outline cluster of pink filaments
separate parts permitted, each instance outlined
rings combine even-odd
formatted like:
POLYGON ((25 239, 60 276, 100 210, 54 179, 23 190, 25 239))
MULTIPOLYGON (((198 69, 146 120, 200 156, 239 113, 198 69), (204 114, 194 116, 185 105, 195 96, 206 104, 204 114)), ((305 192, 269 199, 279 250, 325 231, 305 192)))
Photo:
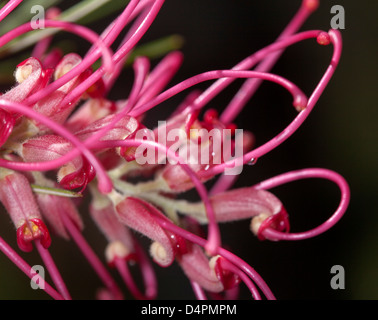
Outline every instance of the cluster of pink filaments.
MULTIPOLYGON (((104 284, 97 298, 123 299, 122 290, 82 236, 83 222, 72 196, 79 195, 91 198, 88 212, 108 241, 105 256, 107 263, 117 269, 132 294, 138 299, 153 299, 157 297, 157 284, 153 264, 166 268, 176 261, 187 276, 198 299, 206 299, 209 294, 224 293, 224 297, 236 298, 237 288, 242 282, 248 287, 254 299, 275 298, 268 286, 252 267, 222 246, 218 223, 246 219, 251 219, 250 230, 261 240, 297 240, 315 236, 331 228, 344 214, 349 202, 349 187, 341 176, 330 170, 314 168, 289 172, 245 188, 231 189, 236 177, 225 173, 228 169, 244 165, 270 152, 295 132, 311 112, 334 72, 340 58, 342 43, 338 30, 297 32, 302 24, 318 5, 316 0, 305 0, 291 22, 274 43, 251 55, 229 70, 215 70, 196 75, 169 88, 165 89, 182 63, 182 54, 176 51, 169 53, 151 70, 147 57, 137 57, 133 64, 134 82, 128 97, 121 101, 111 101, 107 94, 116 82, 128 57, 153 22, 163 4, 164 0, 131 0, 123 11, 101 35, 77 24, 60 21, 58 12, 48 13, 44 24, 46 28, 58 28, 75 34, 92 43, 92 47, 84 57, 71 53, 64 55, 55 49, 48 50, 51 37, 42 39, 35 47, 31 56, 16 67, 15 76, 17 84, 0 97, 0 200, 15 225, 19 249, 28 253, 36 246, 56 287, 46 284, 45 291, 54 299, 71 299, 71 295, 48 250, 51 243, 50 230, 57 236, 76 242, 104 284), (338 208, 330 218, 317 228, 302 233, 290 233, 288 215, 280 200, 268 190, 295 180, 317 178, 332 180, 340 188, 341 198, 338 208), (255 148, 253 134, 244 130, 241 146, 236 136, 237 129, 233 122, 263 80, 273 81, 291 93, 298 114, 285 130, 263 145, 255 148), (309 98, 291 81, 268 72, 286 47, 308 39, 315 39, 320 45, 334 45, 332 61, 309 98), (138 132, 158 133, 161 126, 152 131, 143 126, 144 115, 150 110, 175 95, 209 80, 216 80, 204 92, 193 90, 163 125, 165 131, 181 129, 188 134, 173 143, 184 146, 192 139, 197 141, 199 155, 208 152, 209 160, 206 164, 187 162, 167 144, 161 144, 158 139, 139 139, 138 132), (204 111, 209 102, 237 78, 246 79, 239 91, 221 114, 211 109, 204 111), (229 132, 217 146, 212 140, 205 142, 190 133, 192 128, 208 130, 217 129, 229 132), (139 289, 130 272, 130 263, 139 264, 145 287, 143 291, 139 289), (196 188, 201 200, 195 203, 180 199, 176 195, 196 188), (237 157, 225 156, 215 159, 227 144, 243 153, 237 157), (134 233, 142 234, 152 240, 147 255, 134 233), (114 53, 110 47, 125 28, 129 29, 114 53), (155 151, 152 164, 138 161, 151 150, 155 151), (205 182, 217 178, 216 183, 208 193, 205 182), (96 70, 92 66, 100 58, 103 63, 96 70), (139 183, 129 182, 139 176, 143 177, 139 183), (53 171, 57 176, 57 181, 50 178, 53 171), (202 228, 207 224, 207 234, 202 228)), ((30 278, 30 266, 0 237, 0 249, 30 278)), ((33 29, 27 22, 0 37, 0 47, 33 29)), ((0 11, 1 21, 21 1, 10 1, 0 11)))

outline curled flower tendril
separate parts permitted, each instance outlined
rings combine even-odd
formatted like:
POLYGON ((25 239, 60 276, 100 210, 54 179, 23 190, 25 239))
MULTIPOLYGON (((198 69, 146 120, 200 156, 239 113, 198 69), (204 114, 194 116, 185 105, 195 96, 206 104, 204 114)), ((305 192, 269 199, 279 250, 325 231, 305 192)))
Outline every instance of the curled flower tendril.
MULTIPOLYGON (((317 0, 303 0, 298 12, 274 42, 247 57, 231 68, 206 71, 170 85, 184 60, 184 55, 176 47, 155 49, 154 55, 165 54, 156 64, 151 62, 149 51, 133 56, 140 49, 139 42, 152 25, 164 4, 163 0, 131 0, 101 34, 74 22, 64 21, 64 13, 57 7, 48 8, 44 25, 49 31, 57 29, 70 33, 90 43, 91 47, 84 56, 54 47, 54 33, 48 33, 33 47, 31 55, 14 66, 15 85, 0 96, 0 200, 15 228, 15 240, 19 250, 15 250, 0 236, 0 250, 31 279, 30 267, 21 255, 36 249, 48 271, 54 287, 46 282, 43 290, 54 299, 72 299, 71 294, 49 250, 54 244, 54 237, 60 237, 75 244, 103 284, 97 294, 97 299, 123 299, 130 293, 135 299, 146 300, 159 298, 159 279, 155 273, 154 267, 169 268, 176 263, 189 280, 196 299, 237 299, 242 286, 246 286, 253 299, 277 299, 268 285, 253 267, 226 247, 220 224, 241 220, 249 220, 249 228, 258 240, 300 240, 317 236, 333 227, 345 213, 349 204, 350 192, 347 182, 341 175, 328 169, 314 168, 291 171, 249 186, 233 188, 233 184, 245 165, 252 165, 292 136, 309 116, 332 77, 341 58, 342 40, 339 30, 312 30, 298 32, 302 25, 319 4, 317 0), (309 178, 325 179, 335 183, 340 189, 341 199, 338 207, 328 220, 311 230, 294 233, 290 228, 290 215, 283 202, 270 189, 298 180, 309 178), (290 93, 295 111, 294 119, 270 140, 259 146, 252 128, 240 128, 236 119, 263 81, 273 82, 290 93), (312 93, 307 96, 298 85, 271 70, 286 48, 310 39, 322 46, 333 46, 331 61, 312 93), (84 236, 84 221, 81 203, 88 206, 87 211, 107 243, 102 257, 98 255, 84 236), (149 128, 146 119, 149 111, 185 91, 186 96, 165 121, 158 121, 155 127, 149 128), (207 105, 237 79, 244 82, 222 112, 207 105), (123 78, 123 69, 132 64, 133 83, 121 100, 114 100, 110 92, 123 78), (196 191, 199 199, 190 201, 185 198, 187 191, 196 191), (117 272, 127 292, 116 281, 108 267, 117 272), (196 87, 211 82, 203 92, 196 87), (215 182, 210 190, 208 185, 210 179, 215 182), (140 234, 148 244, 139 241, 140 234), (140 282, 134 274, 139 273, 140 282)), ((31 23, 21 23, 0 37, 0 47, 11 48, 14 42, 27 46, 26 36, 34 30, 31 23)), ((13 0, 6 3, 0 10, 0 22, 12 13, 23 2, 13 0)), ((45 279, 38 275, 39 284, 45 279)))

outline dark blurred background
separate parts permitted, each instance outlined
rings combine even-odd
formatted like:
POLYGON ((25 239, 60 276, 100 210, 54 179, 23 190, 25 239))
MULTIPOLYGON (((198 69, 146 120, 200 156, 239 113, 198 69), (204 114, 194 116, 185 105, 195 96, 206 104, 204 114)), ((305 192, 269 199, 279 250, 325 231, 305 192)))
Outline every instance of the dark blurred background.
MULTIPOLYGON (((343 5, 346 15, 345 30, 341 30, 343 36, 344 46, 341 62, 334 76, 312 113, 300 129, 280 147, 258 160, 254 166, 247 166, 234 187, 248 186, 284 172, 309 167, 322 167, 337 171, 347 179, 351 188, 351 200, 350 207, 341 221, 326 233, 313 239, 296 242, 260 242, 249 230, 249 220, 222 225, 222 239, 224 244, 255 268, 266 281, 278 299, 378 299, 378 293, 378 200, 376 184, 378 180, 377 159, 378 118, 377 99, 377 1, 341 1, 322 1, 318 10, 310 17, 301 30, 314 29, 329 30, 332 16, 330 10, 333 5, 343 5), (332 276, 330 272, 332 265, 342 265, 345 270, 345 290, 333 290, 329 284, 332 276)), ((300 1, 276 1, 211 0, 171 1, 165 3, 158 17, 143 39, 142 43, 172 34, 180 34, 184 39, 183 52, 185 56, 183 65, 172 84, 198 73, 210 70, 230 68, 249 55, 274 41, 300 6, 300 1)), ((272 190, 284 203, 290 215, 292 232, 306 231, 320 224, 332 214, 339 202, 339 190, 331 182, 311 179, 286 185, 272 190)), ((236 120, 239 127, 250 130, 255 134, 259 146, 282 130, 296 115, 289 93, 274 84, 264 83, 236 120)), ((272 71, 293 81, 309 96, 330 62, 333 48, 318 46, 315 41, 307 41, 288 49, 272 71)), ((62 270, 73 296, 80 299, 92 299, 94 292, 101 284, 91 272, 76 247, 56 238, 51 250, 62 270)), ((45 299, 46 295, 32 291, 28 281, 4 256, 0 254, 0 299, 45 299)), ((176 265, 165 269, 156 268, 159 278, 159 299, 190 299, 194 297, 186 277, 176 265)), ((169 100, 151 112, 146 120, 153 124, 164 113, 170 114, 183 98, 184 94, 169 100)), ((208 106, 221 110, 226 106, 243 81, 238 80, 208 106)), ((111 95, 114 99, 125 98, 125 90, 129 90, 133 73, 129 68, 111 95)), ((88 219, 85 234, 101 256, 105 243, 88 219)), ((14 236, 8 217, 2 214, 0 227, 1 235, 13 244, 14 236)), ((91 26, 97 31, 108 22, 104 20, 91 26)), ((27 262, 37 264, 39 259, 31 254, 27 262)), ((242 299, 250 298, 247 290, 242 288, 242 299)), ((198 88, 205 89, 208 84, 200 84, 198 88)))

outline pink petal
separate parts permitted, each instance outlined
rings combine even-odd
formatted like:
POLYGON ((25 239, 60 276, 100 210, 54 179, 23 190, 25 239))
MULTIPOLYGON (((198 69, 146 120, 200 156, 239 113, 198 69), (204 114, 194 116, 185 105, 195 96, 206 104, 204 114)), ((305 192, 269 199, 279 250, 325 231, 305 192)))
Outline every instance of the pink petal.
POLYGON ((42 219, 28 179, 22 174, 10 171, 0 179, 0 199, 10 216, 16 228, 18 228, 30 219, 42 219))
POLYGON ((178 258, 178 262, 189 279, 196 282, 204 289, 210 292, 220 292, 224 290, 224 286, 217 276, 214 269, 209 266, 209 260, 203 251, 202 248, 195 244, 193 244, 189 253, 183 255, 178 258))
POLYGON ((42 72, 43 74, 42 66, 39 60, 32 57, 27 59, 18 65, 15 74, 16 79, 19 84, 0 97, 4 99, 15 102, 21 102, 31 94, 38 86, 42 80, 42 72))
POLYGON ((150 210, 149 205, 142 200, 136 198, 128 197, 116 205, 115 208, 120 221, 129 227, 143 234, 155 242, 152 244, 150 252, 153 257, 155 262, 164 267, 171 265, 175 257, 175 249, 169 235, 155 220, 153 215, 150 210))
POLYGON ((282 208, 282 204, 280 200, 270 192, 263 190, 258 190, 252 187, 245 188, 241 188, 228 191, 214 195, 210 199, 218 222, 232 221, 250 218, 261 214, 265 214, 269 216, 280 212, 282 208))
MULTIPOLYGON (((126 138, 136 131, 139 125, 136 119, 129 116, 125 116, 114 125, 106 133, 100 140, 104 141, 109 140, 122 140, 126 138)), ((95 134, 103 128, 110 124, 117 115, 113 114, 108 116, 107 116, 96 121, 90 124, 85 128, 75 133, 80 140, 85 140, 95 134)))

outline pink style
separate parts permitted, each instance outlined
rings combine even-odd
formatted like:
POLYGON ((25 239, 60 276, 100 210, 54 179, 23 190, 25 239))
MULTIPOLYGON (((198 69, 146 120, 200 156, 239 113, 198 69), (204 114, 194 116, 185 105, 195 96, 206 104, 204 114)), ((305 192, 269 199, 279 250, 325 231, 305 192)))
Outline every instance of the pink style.
MULTIPOLYGON (((14 226, 14 239, 0 239, 0 249, 28 278, 39 277, 30 273, 31 267, 27 262, 29 252, 36 248, 51 279, 43 286, 47 295, 57 300, 74 298, 49 250, 54 246, 54 239, 59 237, 76 244, 104 285, 97 294, 97 299, 125 299, 126 292, 141 300, 158 298, 160 282, 154 270, 177 264, 189 280, 197 299, 221 298, 238 299, 239 286, 247 286, 253 299, 277 299, 272 290, 257 271, 223 243, 220 224, 240 220, 248 220, 248 227, 259 240, 282 241, 302 240, 320 235, 334 226, 346 212, 350 197, 349 186, 342 176, 328 169, 310 168, 287 172, 258 183, 240 188, 232 188, 237 176, 226 174, 230 168, 240 168, 261 158, 290 138, 310 115, 337 68, 342 52, 342 39, 339 30, 298 31, 319 3, 315 0, 303 0, 297 13, 275 41, 228 69, 212 70, 197 74, 170 87, 168 85, 183 63, 183 54, 176 50, 169 52, 152 69, 147 56, 139 56, 132 62, 133 82, 128 95, 114 102, 108 94, 122 78, 121 72, 132 52, 152 25, 164 4, 164 0, 130 0, 117 17, 100 35, 85 26, 61 20, 58 7, 47 10, 43 26, 47 29, 57 29, 74 34, 92 45, 85 56, 73 52, 65 54, 50 46, 53 35, 49 35, 36 43, 30 56, 14 66, 15 86, 0 96, 0 201, 14 226), (328 179, 340 189, 340 203, 329 219, 313 229, 295 233, 290 231, 290 216, 281 200, 269 190, 300 179, 328 179), (283 87, 291 97, 296 116, 284 130, 262 145, 257 145, 251 128, 237 128, 234 122, 263 80, 283 87), (285 49, 304 41, 316 41, 320 46, 333 46, 333 53, 328 67, 310 95, 306 96, 300 87, 285 78, 270 71, 285 49), (167 119, 160 119, 159 126, 149 129, 143 120, 148 111, 185 90, 187 97, 167 119), (88 213, 107 243, 103 262, 84 236, 84 215, 88 213), (237 79, 244 79, 240 89, 222 112, 209 108, 207 104, 237 79), (207 163, 189 163, 178 151, 194 140, 197 144, 196 156, 206 156, 207 163), (209 132, 214 129, 227 132, 216 144, 214 138, 201 139, 194 129, 209 132), (160 131, 180 130, 185 133, 164 144, 158 139, 160 131), (197 192, 200 200, 193 202, 183 197, 190 190, 197 192), (137 282, 131 271, 133 264, 138 267, 143 284, 137 282), (151 151, 154 163, 137 161, 151 151), (205 82, 211 84, 201 93, 194 87, 205 82), (122 283, 117 282, 108 268, 113 268, 118 272, 122 283), (140 139, 140 134, 154 134, 152 139, 140 139), (147 248, 139 242, 141 235, 148 240, 147 248), (210 180, 216 182, 211 189, 207 184, 210 180), (86 207, 78 206, 78 198, 86 207), (113 50, 116 40, 119 46, 113 50)), ((17 26, 0 37, 0 48, 34 30, 29 22, 17 26)), ((0 10, 0 21, 17 9, 22 1, 9 0, 0 10)))

